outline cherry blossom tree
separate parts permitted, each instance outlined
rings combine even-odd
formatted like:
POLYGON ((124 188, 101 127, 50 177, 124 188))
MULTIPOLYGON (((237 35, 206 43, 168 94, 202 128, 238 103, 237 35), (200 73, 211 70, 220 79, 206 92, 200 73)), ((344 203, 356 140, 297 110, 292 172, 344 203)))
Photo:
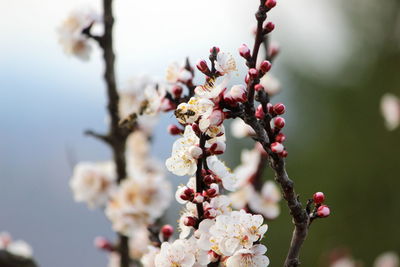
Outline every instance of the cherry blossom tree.
POLYGON ((282 103, 274 103, 270 99, 280 91, 280 84, 270 73, 275 58, 280 50, 269 43, 269 35, 274 29, 274 24, 267 20, 267 13, 275 8, 276 0, 261 0, 256 15, 256 27, 254 45, 251 50, 245 43, 237 49, 247 67, 242 84, 231 84, 231 77, 238 72, 236 61, 232 54, 215 47, 210 48, 209 61, 199 60, 196 65, 204 81, 200 85, 194 82, 196 71, 187 58, 183 64, 173 63, 167 69, 166 80, 156 82, 150 78, 143 77, 135 79, 130 88, 120 88, 115 79, 112 0, 103 0, 103 15, 97 15, 91 10, 82 10, 72 13, 59 29, 60 41, 66 53, 87 61, 94 42, 102 50, 105 68, 104 77, 107 92, 108 132, 103 134, 90 130, 85 132, 109 146, 113 153, 113 160, 105 162, 82 162, 76 166, 70 184, 76 201, 85 203, 91 208, 102 208, 118 236, 117 242, 111 242, 101 237, 96 238, 94 245, 110 253, 110 266, 185 266, 268 266, 270 261, 266 254, 267 250, 263 238, 268 229, 265 220, 273 220, 280 214, 279 201, 283 198, 286 202, 294 223, 294 230, 284 267, 300 266, 300 251, 314 219, 327 217, 331 214, 322 192, 318 192, 303 205, 287 172, 285 158, 289 155, 283 142, 287 139, 284 134, 286 106, 282 103), (178 122, 168 127, 168 133, 179 136, 172 146, 171 156, 165 160, 165 167, 176 176, 188 176, 187 183, 178 186, 174 199, 185 207, 177 219, 180 232, 177 240, 173 238, 174 227, 157 225, 168 205, 172 195, 170 183, 166 180, 163 167, 149 153, 153 128, 159 114, 172 111, 178 122), (255 142, 254 147, 241 152, 241 164, 235 168, 228 168, 221 158, 227 149, 226 127, 228 120, 232 120, 231 131, 238 138, 251 137, 255 142), (263 181, 263 171, 268 164, 275 175, 275 181, 263 181), (104 28, 101 34, 94 33, 93 28, 99 25, 104 28), (263 48, 266 56, 262 58, 260 52, 263 48))

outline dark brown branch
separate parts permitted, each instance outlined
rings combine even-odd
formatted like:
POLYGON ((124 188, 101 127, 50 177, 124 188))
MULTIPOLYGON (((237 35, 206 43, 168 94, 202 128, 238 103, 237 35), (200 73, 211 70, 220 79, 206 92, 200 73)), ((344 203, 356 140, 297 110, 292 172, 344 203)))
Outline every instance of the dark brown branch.
POLYGON ((93 137, 102 141, 108 144, 110 143, 110 137, 107 135, 97 133, 91 130, 87 130, 83 133, 86 135, 93 137))
MULTIPOLYGON (((207 161, 206 160, 206 156, 204 152, 205 148, 206 138, 205 134, 201 134, 200 137, 199 146, 203 151, 203 155, 202 157, 198 159, 197 165, 196 176, 196 192, 198 193, 202 193, 205 187, 203 177, 202 171, 203 167, 203 162, 207 161)), ((198 216, 199 222, 200 223, 203 218, 204 212, 202 203, 196 204, 198 216)))
MULTIPOLYGON (((116 166, 118 183, 125 179, 127 175, 126 171, 125 150, 126 141, 129 133, 124 129, 119 127, 120 118, 119 113, 119 95, 117 89, 115 75, 115 55, 113 49, 113 29, 114 21, 112 5, 114 1, 110 0, 103 0, 103 4, 104 12, 103 16, 104 26, 104 34, 101 39, 101 46, 103 50, 103 57, 105 64, 104 78, 107 86, 107 91, 108 101, 107 108, 110 119, 110 126, 108 135, 109 143, 113 153, 113 159, 116 166)), ((129 240, 126 236, 119 234, 118 248, 120 256, 120 267, 129 267, 130 262, 129 251, 129 240)))
MULTIPOLYGON (((301 247, 307 236, 310 219, 308 214, 302 205, 294 189, 294 182, 288 176, 285 166, 285 160, 277 154, 272 152, 269 145, 275 140, 276 135, 270 127, 269 123, 272 118, 268 116, 265 120, 258 120, 255 116, 254 100, 255 90, 254 86, 260 81, 257 77, 250 81, 247 86, 248 94, 248 100, 244 105, 244 112, 236 114, 243 119, 246 123, 252 127, 256 134, 254 139, 261 143, 266 152, 268 153, 270 165, 275 173, 275 179, 280 186, 283 192, 283 196, 287 203, 295 226, 289 250, 283 267, 296 267, 300 265, 299 256, 301 247)), ((260 5, 256 14, 257 24, 257 29, 253 53, 246 65, 250 68, 255 68, 258 56, 260 46, 263 42, 267 51, 268 46, 263 28, 263 24, 266 18, 266 14, 269 10, 265 5, 265 0, 260 0, 260 5)), ((269 101, 268 95, 264 93, 258 93, 257 97, 263 107, 266 112, 266 106, 269 101)))

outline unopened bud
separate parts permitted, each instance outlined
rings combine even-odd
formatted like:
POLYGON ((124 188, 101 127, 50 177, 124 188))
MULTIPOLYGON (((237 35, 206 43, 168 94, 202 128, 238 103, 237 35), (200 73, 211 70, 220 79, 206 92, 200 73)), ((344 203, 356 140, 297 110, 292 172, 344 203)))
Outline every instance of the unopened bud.
POLYGON ((264 113, 262 105, 260 104, 257 108, 255 112, 255 116, 259 119, 263 119, 265 117, 265 113, 264 113))
POLYGON ((284 104, 280 103, 278 103, 274 105, 273 108, 273 109, 276 114, 280 115, 284 114, 286 109, 284 104))
POLYGON ((187 217, 185 217, 183 222, 184 224, 185 225, 191 227, 195 226, 197 221, 196 218, 189 216, 187 217))
POLYGON ((199 60, 197 64, 196 65, 196 66, 201 72, 206 73, 210 72, 209 68, 205 60, 199 60))
POLYGON ((284 151, 284 147, 281 143, 275 142, 271 144, 271 148, 272 152, 277 153, 282 153, 284 151))
POLYGON ((168 225, 164 225, 161 229, 160 232, 162 236, 165 239, 163 240, 167 240, 173 235, 174 231, 174 228, 170 225, 166 224, 168 225))
POLYGON ((204 196, 200 193, 195 193, 195 195, 193 199, 193 202, 198 204, 203 203, 204 199, 204 196))
POLYGON ((329 216, 330 214, 330 209, 329 207, 325 205, 321 205, 317 210, 317 213, 318 217, 324 218, 329 216))
POLYGON ((270 59, 273 59, 274 58, 279 54, 280 50, 279 45, 276 43, 271 43, 268 50, 268 54, 270 59))
POLYGON ((219 47, 213 47, 210 49, 210 53, 214 53, 214 51, 217 53, 221 52, 220 51, 219 47))
POLYGON ((274 123, 274 127, 280 129, 282 129, 285 125, 285 119, 281 117, 276 117, 273 122, 274 123))
POLYGON ((209 184, 213 183, 215 180, 212 175, 208 175, 204 176, 204 183, 208 185, 209 184))
POLYGON ((277 3, 276 4, 276 0, 268 0, 265 2, 265 6, 270 9, 274 8, 275 7, 277 3))
POLYGON ((264 90, 264 87, 260 84, 256 84, 254 87, 255 91, 260 91, 264 90))
POLYGON ((245 82, 246 84, 249 83, 250 79, 250 75, 248 73, 245 77, 245 82))
POLYGON ((94 240, 94 246, 99 249, 112 252, 114 249, 113 245, 107 239, 103 237, 96 237, 94 240))
POLYGON ((275 137, 275 141, 281 143, 282 143, 286 140, 286 136, 282 133, 280 133, 275 137))
POLYGON ((214 109, 208 119, 210 120, 210 126, 217 126, 221 125, 224 119, 225 119, 225 115, 223 111, 219 109, 214 109))
POLYGON ((258 72, 257 69, 253 68, 250 68, 248 72, 249 76, 252 78, 256 78, 258 76, 258 72))
POLYGON ((314 203, 317 204, 321 204, 325 201, 325 197, 324 193, 320 192, 316 192, 313 196, 314 203))
POLYGON ((242 103, 243 102, 247 101, 247 91, 245 86, 243 85, 235 85, 231 88, 230 93, 230 94, 233 99, 234 100, 242 103))
POLYGON ((239 48, 239 53, 243 58, 248 59, 251 57, 251 53, 250 50, 246 44, 242 44, 239 48))
POLYGON ((167 130, 169 134, 174 135, 178 135, 184 132, 177 126, 173 124, 172 124, 168 126, 167 130))
POLYGON ((175 98, 180 98, 182 94, 183 90, 183 88, 181 87, 182 86, 176 85, 172 87, 171 90, 171 91, 175 98))
POLYGON ((207 197, 213 198, 213 197, 217 196, 219 192, 219 188, 217 184, 214 183, 210 185, 210 188, 205 191, 207 197))
POLYGON ((288 152, 285 150, 280 153, 279 154, 280 157, 285 158, 288 156, 288 152))
POLYGON ((217 211, 213 208, 210 208, 206 209, 204 213, 204 217, 208 219, 212 219, 216 217, 217 215, 217 211))
POLYGON ((209 149, 212 154, 223 154, 225 152, 226 148, 226 144, 224 142, 218 141, 214 143, 213 143, 209 149))
POLYGON ((264 27, 266 33, 268 33, 272 32, 275 28, 275 24, 271 22, 268 22, 264 27))
POLYGON ((272 65, 270 62, 271 61, 265 60, 260 64, 260 70, 264 73, 268 72, 271 69, 272 65))

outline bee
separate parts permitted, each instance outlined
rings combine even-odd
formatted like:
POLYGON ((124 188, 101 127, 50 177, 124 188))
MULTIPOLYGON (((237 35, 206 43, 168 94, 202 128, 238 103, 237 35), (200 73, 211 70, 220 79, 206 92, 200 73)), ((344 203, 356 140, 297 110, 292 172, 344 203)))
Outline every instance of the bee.
POLYGON ((174 111, 174 115, 179 119, 183 121, 186 121, 186 117, 191 117, 196 115, 196 112, 190 109, 186 109, 188 110, 184 112, 183 111, 182 109, 178 109, 174 111))
POLYGON ((120 120, 119 125, 122 128, 133 129, 137 121, 138 116, 137 113, 133 113, 131 114, 125 118, 120 120))

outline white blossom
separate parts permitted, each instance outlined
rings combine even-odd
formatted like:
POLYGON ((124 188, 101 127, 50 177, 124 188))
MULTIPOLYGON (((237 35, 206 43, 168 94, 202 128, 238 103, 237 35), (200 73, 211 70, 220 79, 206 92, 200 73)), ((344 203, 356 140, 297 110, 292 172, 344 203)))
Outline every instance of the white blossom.
POLYGON ((12 238, 9 233, 5 232, 1 232, 0 235, 0 250, 5 250, 13 255, 25 258, 32 258, 33 254, 33 250, 31 246, 26 242, 22 240, 12 240, 12 238))
POLYGON ((280 208, 278 203, 281 199, 281 192, 273 181, 268 181, 264 183, 260 194, 254 194, 252 198, 251 196, 248 203, 251 210, 257 213, 262 214, 266 218, 271 219, 275 219, 280 213, 280 208))
POLYGON ((193 76, 191 72, 184 68, 186 67, 179 65, 176 61, 168 66, 167 71, 166 80, 170 83, 184 82, 188 82, 189 80, 193 79, 193 76))
POLYGON ((74 169, 73 175, 70 181, 70 186, 73 192, 75 201, 80 202, 86 202, 90 208, 102 206, 106 203, 111 193, 115 188, 116 173, 114 164, 111 162, 92 163, 88 162, 82 162, 77 164, 74 169))
POLYGON ((58 29, 59 38, 59 42, 63 47, 65 53, 69 55, 73 55, 83 60, 88 60, 91 51, 91 47, 88 42, 88 37, 82 34, 83 29, 87 28, 90 24, 99 21, 99 17, 90 9, 73 11, 70 15, 62 24, 58 29))
POLYGON ((207 157, 207 164, 210 170, 217 176, 216 178, 220 180, 222 183, 222 185, 226 190, 233 191, 235 190, 235 186, 237 182, 237 180, 236 176, 231 173, 230 169, 227 168, 224 163, 219 160, 216 156, 209 156, 211 157, 207 157))
POLYGON ((214 60, 216 70, 220 72, 222 75, 229 74, 235 71, 237 71, 236 63, 234 59, 231 54, 222 52, 221 52, 217 54, 217 57, 215 61, 214 60))
POLYGON ((143 267, 156 267, 155 263, 155 259, 156 255, 160 252, 160 249, 156 247, 152 246, 149 246, 148 248, 148 252, 143 255, 141 259, 141 264, 142 262, 143 267))
POLYGON ((267 256, 263 255, 265 254, 267 250, 265 246, 260 244, 256 244, 258 245, 255 245, 249 249, 241 249, 234 253, 234 255, 228 258, 226 262, 226 266, 229 267, 264 267, 268 266, 270 262, 267 256))
POLYGON ((377 257, 375 261, 373 266, 376 267, 399 267, 399 259, 398 255, 394 252, 385 252, 377 257))
POLYGON ((139 259, 144 255, 148 253, 151 242, 149 237, 150 233, 147 228, 146 225, 143 225, 135 230, 135 231, 131 233, 131 235, 129 239, 129 253, 131 258, 135 259, 139 259))
POLYGON ((381 109, 382 116, 384 117, 385 121, 385 125, 388 130, 394 130, 399 126, 400 122, 400 100, 395 95, 388 93, 386 93, 381 99, 380 107, 381 109))
POLYGON ((172 242, 174 243, 163 242, 161 246, 160 252, 156 255, 155 260, 155 267, 192 267, 195 263, 196 259, 188 240, 183 240, 179 239, 172 242))
POLYGON ((167 169, 176 175, 181 176, 188 175, 192 175, 196 172, 197 166, 197 159, 192 156, 189 151, 190 147, 199 144, 199 139, 195 133, 190 125, 185 127, 184 133, 182 137, 175 141, 173 145, 171 157, 166 160, 166 165, 167 169))
POLYGON ((241 119, 239 118, 237 118, 233 120, 231 124, 231 131, 232 135, 236 138, 243 138, 248 136, 255 135, 255 133, 253 129, 241 119))
POLYGON ((278 94, 281 90, 281 85, 279 81, 272 75, 270 73, 266 73, 260 80, 260 84, 264 87, 264 89, 268 95, 272 96, 278 94))
POLYGON ((135 178, 128 178, 122 181, 118 190, 109 202, 105 211, 107 216, 111 221, 115 231, 125 234, 129 236, 140 227, 153 223, 156 219, 160 217, 168 206, 170 201, 171 190, 169 182, 166 181, 162 175, 160 175, 149 173, 144 173, 139 177, 135 178))
POLYGON ((354 260, 350 258, 345 257, 337 260, 332 264, 331 263, 330 267, 355 267, 357 266, 355 261, 354 260))

